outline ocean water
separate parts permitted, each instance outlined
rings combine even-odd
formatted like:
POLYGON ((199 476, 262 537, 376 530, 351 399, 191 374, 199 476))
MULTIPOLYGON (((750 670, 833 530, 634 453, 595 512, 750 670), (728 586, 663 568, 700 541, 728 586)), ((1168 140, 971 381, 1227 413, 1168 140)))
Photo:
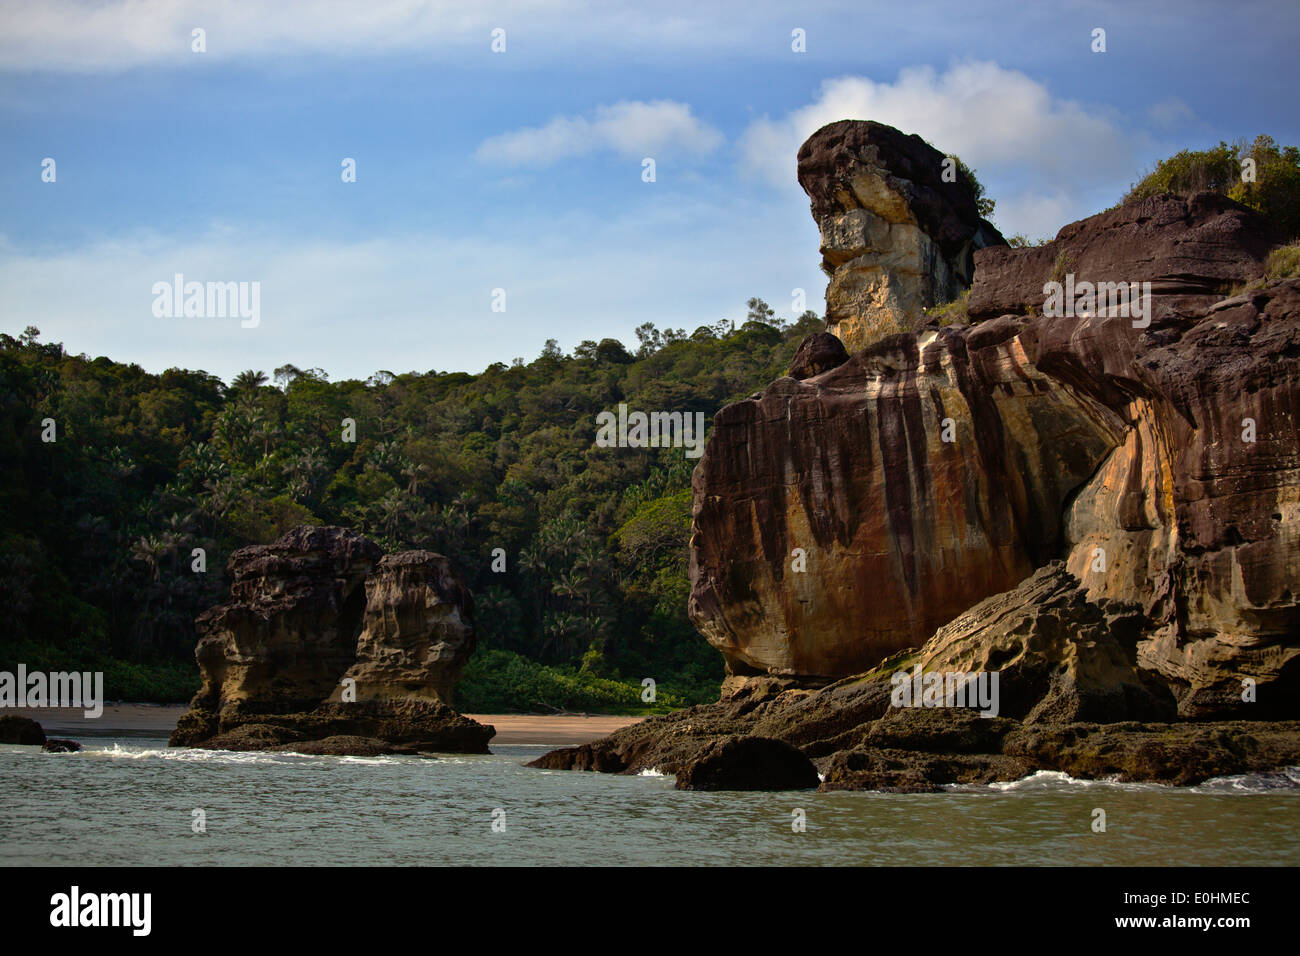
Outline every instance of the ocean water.
POLYGON ((46 754, 33 747, 0 746, 0 865, 530 865, 768 865, 1300 865, 1300 771, 1215 780, 1195 788, 1079 781, 1049 773, 990 788, 952 788, 941 794, 678 792, 670 775, 626 776, 534 770, 521 765, 550 748, 542 746, 502 746, 489 756, 353 758, 168 749, 163 739, 84 739, 81 754, 46 754), (1106 833, 1092 832, 1096 808, 1106 811, 1106 833), (204 810, 207 832, 193 833, 194 809, 204 810), (796 811, 802 811, 807 829, 795 833, 796 811))

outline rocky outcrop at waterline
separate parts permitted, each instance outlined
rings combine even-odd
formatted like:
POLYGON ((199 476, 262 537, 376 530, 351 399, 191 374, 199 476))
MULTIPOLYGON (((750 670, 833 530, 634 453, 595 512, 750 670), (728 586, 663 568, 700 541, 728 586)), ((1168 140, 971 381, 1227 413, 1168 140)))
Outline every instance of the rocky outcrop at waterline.
POLYGON ((199 616, 197 656, 203 684, 171 737, 171 745, 237 750, 294 749, 303 752, 460 752, 485 753, 494 731, 456 713, 450 706, 451 692, 474 646, 473 597, 443 556, 422 550, 385 555, 366 538, 342 528, 302 526, 272 543, 238 549, 231 557, 231 600, 199 616))
POLYGON ((690 617, 727 663, 722 701, 625 729, 604 740, 546 755, 536 765, 624 772, 655 768, 688 780, 718 741, 749 737, 785 741, 824 774, 823 788, 929 789, 944 783, 1015 779, 1037 770, 1185 784, 1219 774, 1272 770, 1300 759, 1300 279, 1258 282, 1274 235, 1262 216, 1220 195, 1154 197, 1069 225, 1047 246, 1013 249, 990 241, 967 199, 933 181, 943 156, 877 124, 845 122, 816 132, 800 152, 800 180, 811 197, 829 270, 828 331, 805 340, 785 377, 719 412, 693 479, 690 617), (892 679, 903 675, 998 675, 997 714, 905 705, 891 699, 892 679), (877 219, 910 225, 896 234, 909 262, 930 263, 907 295, 915 304, 969 284, 971 324, 939 325, 892 294, 850 295, 851 288, 898 289, 897 277, 877 282, 895 247, 877 219), (1141 299, 1084 298, 1055 310, 1046 299, 1053 283, 1136 288, 1141 299))
POLYGON ((528 765, 536 768, 634 774, 649 770, 675 774, 679 789, 866 790, 897 792, 938 792, 950 784, 984 785, 1018 780, 1040 771, 1064 772, 1077 779, 1103 779, 1191 786, 1216 777, 1269 771, 1300 764, 1300 722, 1038 722, 982 716, 970 709, 891 707, 892 682, 877 675, 849 680, 817 691, 785 690, 767 694, 761 682, 752 683, 731 699, 648 719, 592 743, 549 752, 528 765), (751 741, 768 752, 784 744, 779 764, 771 756, 767 765, 754 762, 726 777, 716 771, 722 747, 739 749, 739 741, 751 741))

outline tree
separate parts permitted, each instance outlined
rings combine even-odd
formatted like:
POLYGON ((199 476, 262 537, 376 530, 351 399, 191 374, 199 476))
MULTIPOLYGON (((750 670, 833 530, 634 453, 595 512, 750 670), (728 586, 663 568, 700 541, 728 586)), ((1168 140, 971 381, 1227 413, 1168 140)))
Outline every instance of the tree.
POLYGON ((231 392, 248 391, 254 391, 269 381, 267 376, 264 372, 249 369, 240 373, 232 380, 231 392))
POLYGON ((1168 192, 1185 196, 1201 191, 1218 192, 1259 211, 1272 220, 1283 238, 1288 240, 1300 237, 1300 149, 1294 146, 1279 147, 1272 137, 1260 134, 1251 142, 1242 139, 1232 146, 1222 140, 1217 146, 1204 150, 1183 150, 1157 163, 1123 198, 1124 203, 1168 192), (1246 173, 1246 159, 1253 161, 1253 182, 1246 173))

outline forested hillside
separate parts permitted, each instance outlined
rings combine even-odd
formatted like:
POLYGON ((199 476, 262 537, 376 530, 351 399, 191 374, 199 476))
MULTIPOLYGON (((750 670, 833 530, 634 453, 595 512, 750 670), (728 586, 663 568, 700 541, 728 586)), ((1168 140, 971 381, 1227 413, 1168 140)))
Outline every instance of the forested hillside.
POLYGON ((632 710, 640 706, 641 678, 656 679, 659 710, 716 697, 722 660, 696 633, 686 615, 691 468, 681 449, 597 448, 595 415, 625 401, 632 409, 713 413, 782 375, 800 339, 823 324, 807 311, 792 326, 755 298, 746 317, 686 332, 642 326, 635 353, 614 339, 584 342, 566 356, 552 340, 532 363, 494 364, 481 374, 377 372, 368 379, 331 382, 326 370, 284 367, 244 372, 228 385, 207 372, 173 369, 157 374, 103 357, 68 354, 77 343, 41 343, 38 329, 0 337, 0 523, 0 668, 104 669, 110 699, 181 701, 196 689, 194 617, 226 595, 225 560, 237 546, 268 541, 301 522, 339 524, 359 530, 388 550, 425 547, 449 555, 476 595, 479 648, 458 691, 460 710, 632 710), (496 548, 505 551, 505 571, 492 570, 496 548), (194 570, 196 548, 206 553, 206 571, 194 570), (346 441, 345 418, 355 422, 355 441, 346 441))

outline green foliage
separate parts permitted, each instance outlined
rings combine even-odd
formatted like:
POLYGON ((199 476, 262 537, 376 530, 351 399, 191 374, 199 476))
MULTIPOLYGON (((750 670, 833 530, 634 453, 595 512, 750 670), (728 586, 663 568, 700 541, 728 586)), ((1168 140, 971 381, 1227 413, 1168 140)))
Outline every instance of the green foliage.
POLYGON ((1050 277, 1050 281, 1059 283, 1064 281, 1066 275, 1070 273, 1073 269, 1074 264, 1072 256, 1066 249, 1062 248, 1058 253, 1054 262, 1050 277))
POLYGON ((947 326, 955 324, 969 324, 971 320, 968 311, 970 289, 966 288, 955 300, 931 308, 925 311, 927 316, 938 318, 942 326, 947 326))
POLYGON ((476 594, 481 654, 534 675, 485 709, 551 707, 633 706, 625 694, 648 676, 686 701, 716 697, 723 664, 686 617, 691 468, 681 449, 620 449, 595 446, 595 415, 625 401, 632 409, 713 413, 783 374, 800 340, 824 325, 811 311, 787 322, 759 299, 750 299, 744 321, 723 320, 692 333, 644 324, 635 355, 614 339, 582 343, 568 356, 552 340, 531 363, 494 364, 480 374, 377 372, 368 379, 331 382, 324 371, 283 365, 272 374, 248 369, 227 386, 211 374, 174 369, 152 376, 137 366, 67 354, 61 344, 41 343, 39 329, 0 338, 0 597, 8 615, 0 639, 0 660, 33 664, 33 649, 74 661, 99 661, 126 698, 184 700, 194 691, 194 618, 229 595, 225 567, 233 549, 273 539, 298 523, 352 526, 386 549, 426 548, 447 554, 476 594), (57 422, 57 442, 41 442, 42 419, 57 422), (495 547, 508 554, 505 573, 490 569, 495 547), (342 419, 356 422, 356 442, 341 441, 342 419), (206 551, 207 573, 192 571, 194 548, 206 551))
MULTIPOLYGON (((546 666, 509 651, 489 650, 478 652, 469 662, 455 691, 455 708, 462 713, 498 713, 502 712, 648 714, 664 713, 705 700, 656 686, 656 701, 652 704, 642 703, 642 684, 601 678, 584 668, 576 669, 571 666, 546 666)), ((717 699, 716 685, 707 700, 717 699)))
POLYGON ((975 198, 978 211, 980 216, 986 219, 991 218, 996 205, 996 201, 988 197, 984 186, 977 177, 974 169, 968 166, 956 155, 951 157, 955 162, 957 168, 969 183, 975 198))
POLYGON ((1184 150, 1162 161, 1129 190, 1122 201, 1126 202, 1168 192, 1185 195, 1204 190, 1219 192, 1268 216, 1286 239, 1300 238, 1300 149, 1294 146, 1279 147, 1272 137, 1260 134, 1253 142, 1240 141, 1233 145, 1221 141, 1218 146, 1205 150, 1184 150), (1243 181, 1243 166, 1246 159, 1254 160, 1254 182, 1243 181))
POLYGON ((1277 280, 1300 276, 1300 241, 1286 246, 1281 246, 1272 250, 1266 260, 1264 278, 1268 280, 1277 280))

